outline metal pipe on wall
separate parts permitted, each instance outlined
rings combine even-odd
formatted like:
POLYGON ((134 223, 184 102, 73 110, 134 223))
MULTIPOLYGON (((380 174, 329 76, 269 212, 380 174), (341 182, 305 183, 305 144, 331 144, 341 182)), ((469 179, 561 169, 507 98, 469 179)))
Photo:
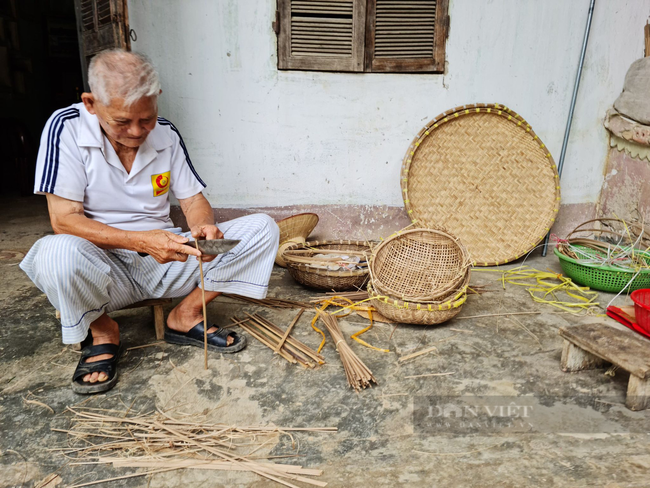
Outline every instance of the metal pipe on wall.
MULTIPOLYGON (((595 0, 591 0, 589 8, 582 49, 579 61, 578 68, 568 117, 565 132, 563 143, 557 169, 559 176, 561 177, 573 118, 582 72, 588 41, 593 15, 595 3, 595 0)), ((550 233, 546 235, 543 246, 542 256, 546 257, 550 233)))

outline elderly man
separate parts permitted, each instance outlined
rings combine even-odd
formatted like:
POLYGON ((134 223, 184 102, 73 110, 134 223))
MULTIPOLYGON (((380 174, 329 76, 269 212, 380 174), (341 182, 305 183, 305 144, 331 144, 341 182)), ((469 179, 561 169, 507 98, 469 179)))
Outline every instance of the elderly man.
POLYGON ((107 313, 144 299, 187 296, 172 310, 167 320, 166 342, 203 346, 204 327, 208 327, 209 349, 221 352, 237 352, 246 346, 246 337, 203 323, 201 290, 198 286, 198 250, 185 245, 189 237, 211 239, 228 238, 242 241, 234 249, 220 256, 204 257, 206 300, 210 301, 224 291, 256 298, 265 298, 278 242, 278 227, 267 215, 253 215, 215 225, 211 206, 201 192, 205 185, 194 168, 181 135, 172 123, 158 116, 157 98, 161 90, 157 73, 145 56, 120 50, 112 50, 99 53, 90 63, 88 77, 91 92, 82 94, 82 102, 55 112, 45 125, 38 154, 35 193, 46 195, 52 227, 56 235, 44 237, 36 243, 22 262, 21 267, 61 314, 63 343, 83 342, 82 356, 72 379, 72 389, 78 393, 95 393, 109 390, 116 383, 120 341, 118 325, 107 313), (170 193, 178 199, 191 232, 184 232, 174 226, 170 218, 170 193))

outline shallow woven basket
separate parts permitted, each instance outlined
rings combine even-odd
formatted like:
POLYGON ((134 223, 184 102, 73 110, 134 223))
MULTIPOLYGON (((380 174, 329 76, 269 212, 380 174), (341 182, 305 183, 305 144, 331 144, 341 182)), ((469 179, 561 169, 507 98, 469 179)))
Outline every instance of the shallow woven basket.
POLYGON ((407 151, 402 165, 401 184, 405 206, 412 221, 419 227, 444 228, 460 238, 468 248, 474 266, 488 266, 501 264, 518 259, 534 248, 545 237, 555 220, 560 201, 559 179, 554 161, 548 149, 522 117, 505 106, 498 104, 477 104, 458 107, 440 115, 428 123, 415 138, 407 151))
POLYGON ((276 256, 275 263, 286 268, 286 264, 282 258, 283 251, 292 244, 297 243, 304 243, 318 223, 319 219, 318 215, 314 213, 302 213, 288 217, 277 222, 280 231, 279 246, 276 256))
POLYGON ((429 229, 415 229, 397 233, 384 241, 373 250, 369 265, 374 288, 377 292, 404 300, 418 302, 427 302, 439 300, 460 287, 463 282, 469 279, 470 259, 467 250, 457 237, 441 230, 429 229))
POLYGON ((375 299, 370 302, 375 309, 383 316, 398 323, 426 325, 438 324, 449 320, 457 315, 460 311, 467 298, 466 286, 458 290, 445 300, 435 303, 418 303, 405 301, 385 296, 379 293, 373 288, 371 282, 368 285, 368 292, 370 297, 375 299))
POLYGON ((292 251, 308 249, 314 249, 314 254, 318 254, 318 249, 325 249, 347 251, 367 251, 370 256, 370 247, 366 242, 343 240, 332 240, 330 241, 315 241, 293 244, 284 250, 282 257, 291 276, 300 283, 309 287, 324 290, 341 291, 361 289, 368 280, 369 274, 367 268, 357 270, 335 271, 316 269, 305 264, 296 262, 292 258, 292 251))

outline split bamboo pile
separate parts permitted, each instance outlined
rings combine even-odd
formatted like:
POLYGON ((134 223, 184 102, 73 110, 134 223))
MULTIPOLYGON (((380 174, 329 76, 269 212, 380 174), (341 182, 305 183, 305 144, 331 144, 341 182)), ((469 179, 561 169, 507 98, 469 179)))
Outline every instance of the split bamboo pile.
POLYGON ((333 340, 341 358, 349 385, 358 392, 362 389, 372 386, 371 382, 378 383, 369 368, 359 359, 346 342, 338 323, 338 319, 333 315, 317 309, 319 316, 325 325, 333 340))
POLYGON ((302 308, 285 332, 277 326, 258 314, 250 314, 246 313, 247 319, 240 319, 232 316, 231 321, 236 325, 238 325, 248 333, 288 361, 293 364, 298 363, 307 368, 314 368, 325 363, 323 356, 296 339, 291 334, 292 329, 304 311, 302 308))
POLYGON ((271 457, 259 453, 262 447, 283 435, 293 438, 293 432, 325 433, 337 431, 334 427, 315 428, 241 427, 210 423, 192 422, 190 418, 176 419, 160 411, 141 415, 128 416, 128 411, 121 411, 80 407, 67 409, 73 414, 71 429, 52 429, 53 431, 67 433, 69 442, 67 447, 53 448, 72 460, 75 465, 111 464, 115 467, 144 468, 148 471, 74 485, 69 488, 74 488, 178 469, 199 469, 249 471, 288 487, 300 488, 291 481, 322 487, 327 483, 306 477, 322 475, 322 470, 304 468, 298 465, 286 465, 267 461, 271 457), (263 463, 257 459, 266 459, 263 463))

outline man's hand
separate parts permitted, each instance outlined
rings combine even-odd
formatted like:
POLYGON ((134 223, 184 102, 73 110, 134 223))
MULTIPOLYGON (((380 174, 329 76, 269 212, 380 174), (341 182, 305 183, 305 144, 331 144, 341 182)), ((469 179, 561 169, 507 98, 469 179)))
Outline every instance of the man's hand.
POLYGON ((88 240, 102 249, 126 249, 149 254, 160 263, 165 263, 173 261, 186 261, 189 255, 200 256, 201 252, 194 247, 182 245, 190 239, 162 230, 140 231, 126 231, 112 227, 85 217, 83 203, 73 201, 51 194, 47 194, 48 207, 53 229, 56 234, 65 234, 74 235, 88 240))
MULTIPOLYGON (((223 233, 219 230, 217 226, 213 225, 196 225, 191 230, 192 237, 197 240, 202 239, 212 240, 215 239, 223 239, 224 237, 223 233)), ((203 255, 202 259, 204 263, 205 262, 209 262, 215 259, 217 257, 213 255, 203 255)))
POLYGON ((162 264, 174 261, 186 262, 188 255, 201 256, 201 252, 197 249, 191 246, 183 245, 190 240, 185 237, 163 230, 153 230, 151 231, 141 232, 141 238, 138 247, 138 251, 146 253, 150 255, 158 262, 162 264))

